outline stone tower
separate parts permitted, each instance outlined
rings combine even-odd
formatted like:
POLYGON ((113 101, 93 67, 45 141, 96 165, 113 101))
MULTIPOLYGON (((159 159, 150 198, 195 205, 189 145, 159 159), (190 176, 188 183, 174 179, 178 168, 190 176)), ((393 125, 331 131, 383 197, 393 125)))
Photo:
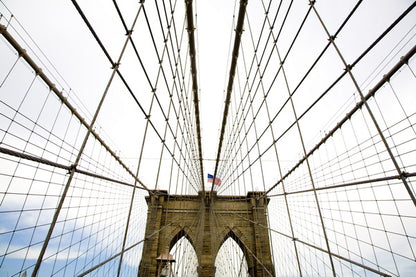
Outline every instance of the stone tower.
POLYGON ((230 237, 239 245, 246 259, 250 276, 274 276, 274 269, 271 257, 269 234, 268 230, 267 211, 268 198, 258 198, 263 192, 250 192, 245 196, 217 196, 215 191, 211 197, 208 192, 195 195, 168 195, 166 191, 154 191, 151 196, 146 197, 148 212, 142 259, 140 263, 139 272, 140 277, 157 275, 157 265, 156 258, 167 248, 171 249, 179 239, 185 236, 194 248, 198 258, 198 276, 202 277, 215 276, 215 258, 222 244, 230 237))

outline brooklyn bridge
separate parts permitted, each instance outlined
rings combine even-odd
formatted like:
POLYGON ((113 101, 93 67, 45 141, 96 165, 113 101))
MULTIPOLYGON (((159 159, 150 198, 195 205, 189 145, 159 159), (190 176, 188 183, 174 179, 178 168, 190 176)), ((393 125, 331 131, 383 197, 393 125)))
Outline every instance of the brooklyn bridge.
POLYGON ((416 265, 416 2, 379 0, 238 0, 231 1, 153 0, 0 0, 0 276, 32 277, 53 276, 332 276, 416 276, 416 265))

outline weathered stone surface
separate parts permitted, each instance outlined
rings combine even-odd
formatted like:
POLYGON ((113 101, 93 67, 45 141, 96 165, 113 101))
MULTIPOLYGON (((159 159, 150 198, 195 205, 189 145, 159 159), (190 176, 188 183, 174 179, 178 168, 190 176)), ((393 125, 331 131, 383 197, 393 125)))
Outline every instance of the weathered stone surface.
POLYGON ((267 210, 268 198, 256 199, 262 192, 250 192, 245 196, 217 196, 215 191, 211 198, 208 193, 193 196, 187 195, 168 195, 166 191, 154 191, 154 195, 146 197, 148 208, 148 215, 143 253, 138 276, 157 276, 157 264, 156 259, 168 246, 170 250, 179 239, 185 236, 194 248, 198 258, 198 273, 200 277, 215 276, 215 258, 222 244, 230 237, 235 240, 242 250, 246 258, 249 269, 250 276, 274 276, 274 268, 271 260, 270 243, 267 218, 267 210))

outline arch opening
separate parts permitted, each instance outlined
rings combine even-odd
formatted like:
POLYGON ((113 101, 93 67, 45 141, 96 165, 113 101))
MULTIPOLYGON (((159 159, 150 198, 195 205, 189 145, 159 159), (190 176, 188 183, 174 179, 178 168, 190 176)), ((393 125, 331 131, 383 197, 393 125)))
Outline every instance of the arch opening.
POLYGON ((198 259, 191 239, 187 233, 182 229, 178 234, 173 237, 170 243, 170 252, 174 257, 176 259, 176 263, 173 263, 172 268, 173 276, 194 277, 198 277, 197 271, 198 263, 198 259))
POLYGON ((237 235, 231 230, 225 237, 220 247, 216 257, 215 262, 216 271, 215 276, 218 277, 234 276, 243 277, 250 276, 248 271, 248 263, 246 258, 247 252, 244 245, 237 235))

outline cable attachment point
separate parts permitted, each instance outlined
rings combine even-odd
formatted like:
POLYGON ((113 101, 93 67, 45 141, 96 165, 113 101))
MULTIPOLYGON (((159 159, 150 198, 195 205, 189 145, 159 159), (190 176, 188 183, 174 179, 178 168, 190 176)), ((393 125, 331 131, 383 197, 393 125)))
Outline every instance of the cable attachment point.
POLYGON ((400 174, 400 177, 403 178, 407 179, 409 177, 409 173, 404 171, 403 170, 400 174))
POLYGON ((329 37, 328 40, 328 41, 333 42, 335 41, 336 36, 333 35, 329 37))
POLYGON ((1 34, 8 29, 7 28, 7 27, 1 24, 0 25, 0 34, 1 34))
POLYGON ((116 69, 117 71, 120 65, 120 63, 114 63, 111 69, 116 69))
POLYGON ((19 51, 19 57, 25 56, 24 55, 28 52, 24 49, 21 49, 23 50, 19 51))
POLYGON ((68 170, 68 174, 72 174, 75 173, 76 169, 76 164, 72 164, 72 166, 71 164, 68 170))
POLYGON ((403 56, 400 58, 401 62, 402 60, 404 64, 408 65, 408 61, 409 59, 407 57, 403 56))
POLYGON ((344 70, 348 72, 351 71, 352 67, 349 63, 344 70))

